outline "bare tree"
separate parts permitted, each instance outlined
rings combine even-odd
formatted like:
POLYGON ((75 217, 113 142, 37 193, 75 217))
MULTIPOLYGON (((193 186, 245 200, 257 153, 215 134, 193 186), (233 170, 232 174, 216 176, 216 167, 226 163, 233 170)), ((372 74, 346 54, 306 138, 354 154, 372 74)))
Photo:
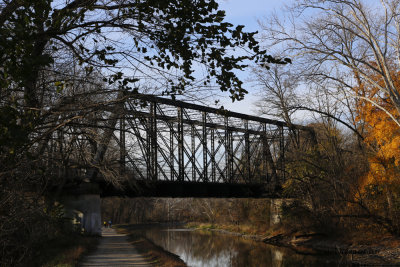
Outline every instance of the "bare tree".
POLYGON ((299 96, 296 90, 299 84, 299 75, 297 75, 286 66, 275 65, 269 69, 261 67, 257 68, 253 68, 254 83, 260 97, 260 100, 257 104, 261 114, 274 117, 278 119, 282 119, 290 125, 294 122, 292 117, 295 111, 293 108, 299 106, 299 96))
POLYGON ((373 99, 361 94, 356 94, 350 89, 361 84, 365 84, 379 89, 378 95, 387 95, 397 110, 397 114, 391 114, 386 110, 389 116, 400 125, 398 117, 400 110, 400 94, 396 87, 391 70, 400 66, 400 5, 398 0, 370 1, 349 0, 341 1, 330 0, 326 1, 302 0, 287 9, 289 19, 286 23, 276 17, 262 25, 266 31, 265 38, 269 40, 271 44, 275 45, 279 44, 283 46, 286 54, 291 55, 298 64, 305 66, 315 79, 330 80, 331 84, 339 85, 347 97, 373 102, 379 108, 383 108, 373 101, 373 99), (384 80, 381 85, 376 79, 384 80))
POLYGON ((318 196, 315 190, 325 192, 328 188, 336 195, 332 199, 346 202, 352 207, 357 207, 352 210, 341 207, 335 211, 352 218, 367 219, 384 227, 390 232, 399 235, 398 218, 374 207, 381 201, 378 206, 385 205, 390 212, 394 209, 393 202, 394 188, 388 188, 385 182, 382 186, 387 190, 379 201, 367 193, 369 189, 356 180, 348 179, 348 174, 342 170, 346 167, 360 178, 368 171, 366 150, 360 151, 353 146, 349 136, 343 136, 332 121, 340 122, 356 133, 360 144, 365 135, 364 122, 356 118, 358 106, 366 102, 372 103, 377 108, 383 111, 400 127, 400 93, 396 76, 400 65, 400 2, 396 0, 371 1, 349 0, 340 1, 332 0, 323 1, 309 0, 299 0, 287 9, 286 22, 276 16, 264 24, 265 38, 269 45, 280 47, 285 55, 292 57, 295 67, 302 68, 303 82, 308 87, 309 101, 300 105, 299 109, 316 112, 321 115, 324 123, 318 126, 320 133, 327 137, 325 142, 319 142, 319 155, 308 162, 321 169, 319 173, 315 169, 311 172, 307 172, 307 182, 299 181, 305 192, 313 188, 308 192, 313 203, 319 203, 320 208, 329 210, 328 202, 315 201, 318 196), (391 111, 378 103, 376 99, 387 99, 388 105, 394 107, 391 111), (356 158, 362 160, 365 164, 349 164, 349 160, 356 158), (370 93, 357 88, 374 88, 370 93), (324 177, 324 173, 329 173, 329 177, 324 177))

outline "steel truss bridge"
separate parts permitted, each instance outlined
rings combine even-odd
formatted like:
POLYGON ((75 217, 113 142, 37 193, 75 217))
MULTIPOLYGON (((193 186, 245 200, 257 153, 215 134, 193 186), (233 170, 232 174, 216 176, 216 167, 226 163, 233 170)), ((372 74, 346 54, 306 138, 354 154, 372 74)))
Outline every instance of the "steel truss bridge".
POLYGON ((258 197, 275 195, 280 186, 288 178, 285 169, 287 161, 287 154, 305 140, 313 132, 310 128, 298 125, 288 125, 284 122, 209 107, 150 95, 137 95, 135 99, 125 105, 118 123, 119 133, 114 131, 114 141, 119 148, 120 174, 130 178, 121 190, 109 184, 102 183, 103 196, 121 195, 134 196, 206 197, 258 197))

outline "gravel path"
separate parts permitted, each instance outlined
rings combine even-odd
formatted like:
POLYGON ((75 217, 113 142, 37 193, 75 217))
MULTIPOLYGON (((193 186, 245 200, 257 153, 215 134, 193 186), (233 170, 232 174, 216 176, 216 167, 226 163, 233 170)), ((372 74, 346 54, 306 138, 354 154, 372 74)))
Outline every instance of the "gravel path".
POLYGON ((157 266, 154 262, 152 264, 149 258, 147 258, 143 255, 138 253, 136 249, 129 243, 127 235, 123 234, 119 234, 113 229, 107 228, 103 228, 102 233, 102 237, 98 246, 96 250, 92 253, 84 258, 82 262, 79 266, 86 267, 94 266, 99 267, 99 266, 116 267, 137 266, 144 267, 157 266))

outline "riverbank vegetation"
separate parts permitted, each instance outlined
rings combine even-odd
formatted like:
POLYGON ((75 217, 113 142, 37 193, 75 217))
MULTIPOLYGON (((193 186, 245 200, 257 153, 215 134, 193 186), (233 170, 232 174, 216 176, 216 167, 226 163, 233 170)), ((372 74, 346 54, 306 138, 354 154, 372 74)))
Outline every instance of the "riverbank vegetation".
POLYGON ((251 234, 263 234, 271 228, 271 207, 275 204, 269 199, 220 199, 172 198, 137 198, 133 199, 119 198, 106 198, 102 200, 102 217, 111 219, 118 224, 134 224, 157 223, 180 223, 184 222, 203 223, 211 227, 215 227, 224 225, 230 228, 251 234))
POLYGON ((34 259, 30 261, 27 265, 33 266, 50 267, 58 266, 67 267, 72 267, 77 266, 78 262, 86 255, 96 248, 99 241, 99 237, 89 236, 83 236, 76 233, 65 235, 59 237, 55 240, 51 240, 40 246, 35 246, 36 249, 34 259))
POLYGON ((283 207, 286 224, 301 228, 311 228, 315 231, 342 236, 373 236, 379 238, 388 234, 396 237, 400 237, 400 164, 399 143, 400 137, 399 58, 400 46, 398 41, 400 34, 398 23, 399 1, 323 1, 301 0, 285 11, 286 18, 294 18, 291 22, 275 17, 262 23, 266 43, 271 47, 279 46, 283 54, 294 58, 294 67, 283 66, 268 70, 256 69, 255 80, 263 95, 268 95, 268 101, 259 102, 260 109, 266 114, 274 115, 290 123, 300 118, 310 122, 309 115, 319 120, 307 124, 315 129, 316 143, 313 149, 293 153, 287 171, 289 178, 283 185, 286 196, 295 196, 297 200, 283 207))
MULTIPOLYGON (((141 227, 167 227, 183 227, 200 230, 212 231, 281 246, 288 247, 301 254, 340 254, 342 258, 351 264, 398 264, 400 259, 399 238, 373 225, 374 230, 366 226, 353 229, 341 227, 341 232, 334 228, 325 229, 311 217, 295 216, 294 211, 297 211, 297 204, 292 205, 288 214, 284 205, 278 219, 272 213, 275 208, 279 210, 270 199, 192 199, 160 198, 156 199, 144 198, 129 199, 113 198, 103 199, 103 217, 112 218, 118 223, 133 224, 129 226, 137 231, 137 239, 141 236, 141 227), (210 216, 215 213, 216 217, 210 216)), ((290 199, 287 204, 294 203, 290 199)))

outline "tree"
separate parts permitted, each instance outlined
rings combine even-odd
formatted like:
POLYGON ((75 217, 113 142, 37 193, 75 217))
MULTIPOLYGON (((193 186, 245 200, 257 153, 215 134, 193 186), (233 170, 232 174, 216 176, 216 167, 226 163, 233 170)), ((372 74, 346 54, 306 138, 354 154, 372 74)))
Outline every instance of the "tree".
POLYGON ((358 0, 330 1, 301 0, 295 3, 289 10, 290 23, 285 23, 276 18, 264 24, 267 39, 273 44, 284 44, 286 54, 293 56, 299 65, 306 66, 309 74, 319 81, 330 81, 331 94, 344 102, 350 99, 359 98, 364 96, 355 95, 352 90, 353 86, 361 83, 375 86, 381 93, 386 93, 395 107, 396 113, 400 110, 400 100, 390 68, 393 64, 398 67, 400 63, 399 58, 400 53, 399 3, 398 1, 371 1, 367 2, 358 0), (383 83, 377 84, 375 80, 371 78, 371 74, 381 77, 383 83), (340 95, 335 90, 342 87, 345 91, 340 95))
MULTIPOLYGON (((388 230, 394 233, 400 233, 400 211, 398 204, 400 201, 399 195, 400 191, 399 171, 400 163, 400 156, 398 150, 400 143, 400 133, 396 121, 398 117, 395 106, 390 100, 388 95, 379 91, 375 86, 362 85, 354 88, 356 93, 366 97, 359 100, 356 107, 358 115, 357 119, 364 122, 366 126, 365 135, 365 142, 368 146, 369 150, 368 156, 369 166, 369 172, 360 178, 361 184, 361 190, 357 197, 363 201, 365 206, 369 209, 369 213, 380 215, 380 219, 388 230), (373 100, 368 102, 366 99, 373 100)), ((399 88, 400 77, 399 72, 395 70, 391 70, 391 75, 394 79, 394 85, 399 88)), ((383 84, 384 82, 381 77, 375 77, 371 74, 371 78, 375 78, 377 84, 383 84)))
MULTIPOLYGON (((335 120, 344 124, 359 136, 361 152, 354 149, 346 149, 340 142, 332 147, 346 150, 352 158, 369 159, 369 171, 362 166, 355 173, 360 180, 354 181, 348 173, 342 171, 358 165, 355 163, 348 165, 349 158, 340 151, 331 151, 341 159, 325 184, 330 182, 339 174, 340 187, 346 189, 339 199, 347 203, 348 207, 341 206, 336 215, 341 218, 356 218, 358 223, 363 220, 378 224, 393 234, 399 235, 399 215, 395 208, 398 204, 397 167, 398 155, 397 151, 400 108, 398 74, 396 70, 400 65, 400 31, 399 22, 400 2, 395 0, 373 1, 348 0, 342 1, 329 0, 325 1, 301 0, 288 9, 289 15, 288 24, 276 18, 265 24, 266 38, 273 45, 280 44, 285 54, 291 56, 296 64, 303 66, 305 81, 319 91, 314 91, 311 96, 324 92, 327 102, 335 105, 318 105, 325 109, 333 108, 337 115, 335 120)), ((332 112, 321 112, 320 108, 306 108, 331 118, 332 112)), ((328 167, 337 162, 330 159, 328 167)), ((309 163, 316 165, 317 160, 309 163)), ((323 169, 324 173, 330 173, 323 169)))
MULTIPOLYGON (((229 90, 235 100, 242 98, 245 92, 240 81, 233 72, 234 69, 244 69, 244 60, 264 56, 266 52, 260 50, 253 33, 242 32, 243 25, 233 28, 231 24, 223 21, 225 12, 219 10, 216 1, 190 1, 186 0, 164 1, 131 1, 127 0, 114 2, 92 1, 62 1, 54 4, 50 1, 3 1, 0 17, 2 42, 1 47, 1 58, 4 63, 2 71, 2 88, 22 88, 28 106, 37 108, 39 104, 37 82, 39 73, 44 67, 61 60, 56 54, 70 52, 89 74, 96 67, 100 66, 108 70, 102 73, 107 76, 107 82, 114 83, 118 81, 118 85, 127 88, 129 84, 144 76, 154 75, 143 71, 152 69, 167 77, 164 92, 173 94, 181 92, 194 81, 194 62, 205 64, 210 72, 205 82, 209 85, 211 77, 215 77, 220 89, 224 91, 229 90), (227 47, 244 47, 249 47, 254 54, 243 56, 228 55, 227 47), (123 73, 119 71, 121 67, 130 68, 139 73, 123 73), (173 68, 178 75, 172 76, 173 68)), ((272 57, 265 56, 266 61, 273 61, 272 57)))
MULTIPOLYGON (((395 105, 390 100, 388 95, 380 92, 378 88, 371 86, 362 84, 354 88, 355 93, 359 95, 366 96, 357 102, 356 110, 358 115, 357 120, 362 121, 366 124, 365 138, 365 142, 368 143, 377 162, 383 165, 391 165, 398 166, 400 163, 400 156, 397 149, 400 141, 399 130, 396 121, 399 117, 395 111, 395 105)), ((394 79, 394 84, 398 89, 400 79, 399 72, 395 71, 391 71, 391 75, 394 79)), ((376 77, 376 83, 380 84, 384 83, 381 77, 376 77)), ((370 78, 375 78, 372 74, 370 78)))
POLYGON ((301 76, 294 74, 294 72, 284 66, 274 65, 271 69, 262 68, 254 68, 253 71, 255 86, 259 91, 261 98, 257 105, 261 114, 279 119, 283 119, 288 125, 293 124, 293 113, 296 111, 292 108, 299 106, 299 100, 300 98, 296 91, 300 83, 301 76))
MULTIPOLYGON (((4 64, 0 72, 1 116, 5 118, 2 122, 1 128, 5 131, 0 140, 3 149, 10 154, 24 153, 30 147, 40 141, 37 157, 46 147, 48 139, 53 130, 99 111, 106 106, 113 106, 108 117, 109 122, 99 126, 110 129, 115 128, 117 121, 117 114, 123 104, 115 104, 125 102, 131 94, 142 92, 151 87, 153 93, 175 95, 180 94, 195 87, 197 92, 216 84, 220 90, 229 92, 233 100, 243 98, 246 92, 242 87, 242 83, 235 74, 235 70, 245 69, 247 59, 263 62, 282 62, 273 58, 260 49, 253 33, 243 32, 243 25, 234 28, 232 24, 224 22, 224 12, 218 9, 218 5, 214 0, 196 1, 185 0, 165 1, 147 1, 123 0, 115 2, 93 1, 59 1, 55 3, 47 0, 33 1, 2 1, 0 12, 0 38, 5 41, 0 44, 0 58, 4 64), (88 95, 97 95, 96 101, 89 104, 73 106, 79 96, 83 100, 88 95), (76 92, 77 84, 83 80, 94 84, 93 90, 76 92), (238 55, 230 52, 230 48, 249 48, 250 53, 238 55), (207 74, 202 78, 198 70, 202 66, 207 74), (98 76, 96 81, 86 79, 94 73, 98 76), (70 67, 74 71, 66 71, 70 67)), ((103 130, 102 144, 97 147, 91 165, 96 166, 101 161, 110 138, 112 130, 103 130)), ((106 112, 102 119, 106 118, 106 112)))
POLYGON ((132 0, 106 1, 66 0, 59 1, 43 0, 2 0, 0 4, 0 100, 0 227, 2 232, 0 239, 2 263, 10 265, 21 264, 32 255, 34 246, 45 242, 46 238, 53 238, 49 233, 59 233, 55 231, 37 232, 36 227, 52 221, 54 203, 43 197, 49 184, 63 186, 62 175, 56 175, 58 167, 84 163, 91 167, 96 168, 104 156, 113 131, 117 126, 118 112, 131 95, 151 88, 152 92, 174 96, 194 88, 202 89, 215 85, 222 91, 228 91, 233 99, 242 99, 246 92, 234 71, 244 69, 248 60, 258 60, 262 62, 278 62, 260 48, 252 33, 243 32, 243 26, 236 26, 224 21, 224 12, 218 9, 218 3, 213 0, 194 1, 190 0, 156 1, 132 0), (229 51, 234 48, 248 48, 250 52, 238 55, 229 51), (200 69, 204 69, 205 77, 200 76, 200 69))

